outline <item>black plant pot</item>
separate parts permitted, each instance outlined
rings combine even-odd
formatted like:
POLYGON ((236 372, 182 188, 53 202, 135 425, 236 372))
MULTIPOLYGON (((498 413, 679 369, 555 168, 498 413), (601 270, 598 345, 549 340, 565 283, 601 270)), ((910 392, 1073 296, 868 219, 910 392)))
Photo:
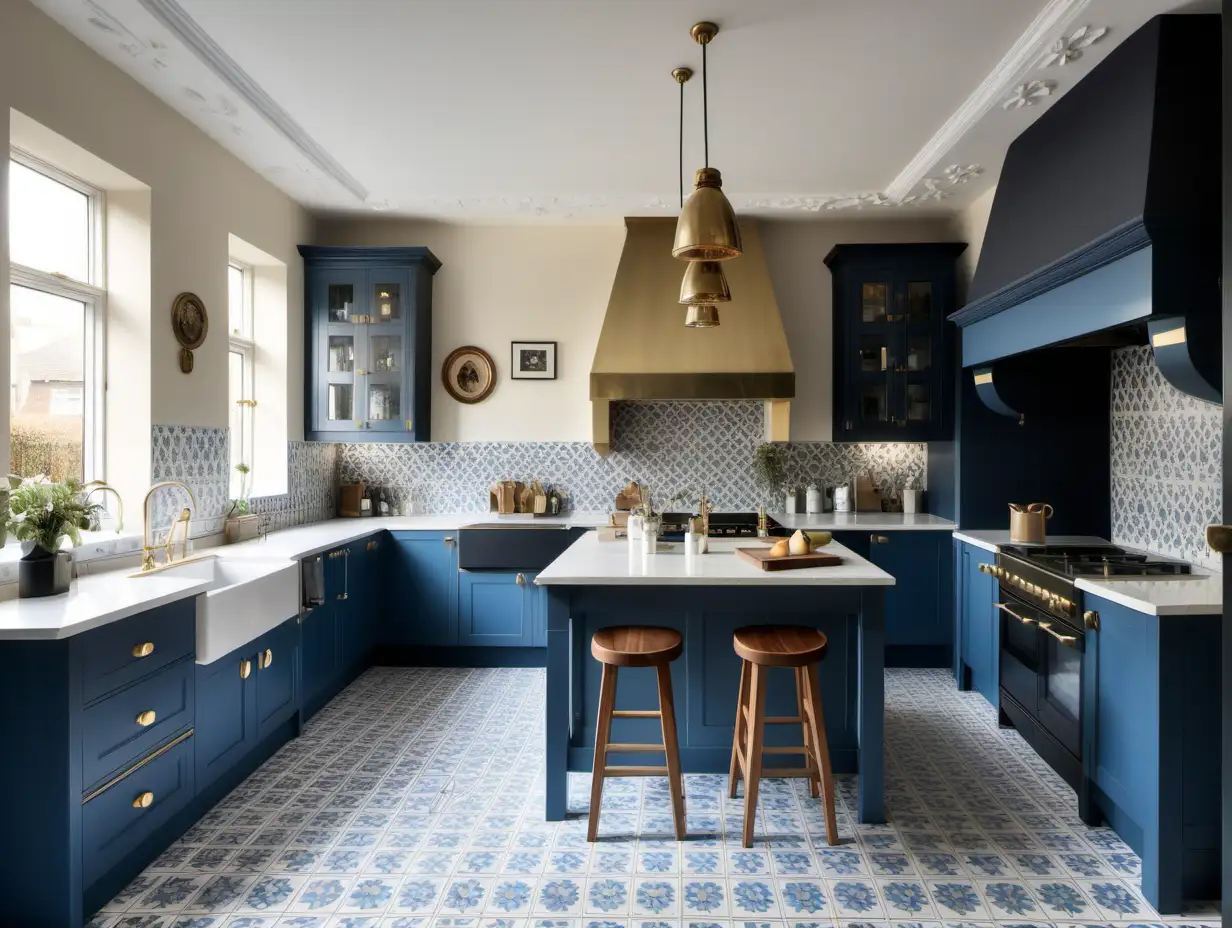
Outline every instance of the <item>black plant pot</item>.
POLYGON ((72 557, 70 553, 62 551, 53 553, 37 546, 19 561, 19 598, 30 598, 45 597, 69 592, 72 572, 72 557))

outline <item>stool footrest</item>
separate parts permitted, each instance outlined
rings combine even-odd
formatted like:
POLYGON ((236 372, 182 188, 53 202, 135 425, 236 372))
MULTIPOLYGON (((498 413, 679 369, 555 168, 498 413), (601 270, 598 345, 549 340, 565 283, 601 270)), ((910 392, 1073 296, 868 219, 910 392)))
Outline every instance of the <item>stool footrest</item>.
POLYGON ((787 768, 763 768, 761 772, 761 777, 790 778, 812 777, 818 773, 816 767, 811 766, 809 767, 787 768))
POLYGON ((611 715, 615 718, 661 718, 662 714, 660 710, 614 710, 611 715))
POLYGON ((661 743, 657 744, 647 743, 609 743, 605 748, 608 753, 620 752, 627 753, 643 753, 648 752, 657 753, 661 753, 665 751, 665 746, 661 743))
POLYGON ((602 772, 603 777, 633 777, 656 776, 667 776, 669 772, 667 766, 605 766, 602 772))
MULTIPOLYGON (((763 717, 763 724, 801 724, 803 720, 800 716, 794 716, 792 717, 763 717)), ((740 708, 744 720, 748 723, 748 707, 742 705, 740 708)))
POLYGON ((775 746, 763 745, 762 750, 763 754, 796 754, 809 755, 808 749, 803 746, 775 746))

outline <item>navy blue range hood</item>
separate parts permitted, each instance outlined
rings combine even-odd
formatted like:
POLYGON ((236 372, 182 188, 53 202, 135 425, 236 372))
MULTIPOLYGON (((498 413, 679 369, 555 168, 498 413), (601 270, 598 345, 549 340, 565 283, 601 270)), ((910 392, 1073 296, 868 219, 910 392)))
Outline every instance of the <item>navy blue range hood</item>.
POLYGON ((962 363, 986 404, 1007 416, 1020 414, 998 386, 998 371, 1016 369, 998 362, 1046 347, 1151 344, 1161 372, 1176 388, 1206 401, 1220 401, 1221 143, 1220 21, 1217 15, 1157 15, 1120 45, 1012 144, 1006 156, 967 305, 949 317, 962 328, 962 363))

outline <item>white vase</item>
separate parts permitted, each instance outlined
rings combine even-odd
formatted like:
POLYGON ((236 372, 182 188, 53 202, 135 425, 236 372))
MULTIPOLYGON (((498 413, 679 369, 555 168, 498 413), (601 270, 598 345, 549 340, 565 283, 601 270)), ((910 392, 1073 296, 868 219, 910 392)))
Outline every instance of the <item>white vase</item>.
POLYGON ((785 502, 785 511, 788 515, 797 513, 798 495, 795 489, 790 489, 786 491, 785 502))
POLYGON ((822 498, 821 493, 818 487, 814 485, 808 488, 806 496, 806 508, 807 514, 819 514, 822 510, 822 498))
POLYGON ((636 542, 642 539, 644 531, 644 518, 639 515, 630 515, 627 524, 627 535, 630 542, 636 542))
POLYGON ((643 553, 650 555, 657 554, 658 536, 658 532, 647 529, 643 531, 641 540, 643 553))

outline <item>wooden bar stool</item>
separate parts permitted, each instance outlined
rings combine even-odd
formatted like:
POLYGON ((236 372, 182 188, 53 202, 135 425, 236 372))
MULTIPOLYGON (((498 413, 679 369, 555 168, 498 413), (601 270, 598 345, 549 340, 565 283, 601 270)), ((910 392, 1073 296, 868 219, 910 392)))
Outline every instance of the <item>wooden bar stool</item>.
POLYGON ((602 665, 599 711, 596 732, 587 841, 596 841, 604 778, 609 777, 650 776, 667 775, 672 803, 675 835, 678 840, 685 838, 685 811, 670 669, 670 663, 682 654, 683 642, 681 634, 670 628, 642 626, 624 626, 599 629, 592 638, 592 654, 602 665), (655 667, 657 674, 659 710, 615 710, 617 676, 619 667, 655 667), (661 719, 663 744, 611 743, 611 727, 613 718, 655 718, 661 719), (608 752, 643 753, 664 752, 667 766, 607 766, 608 752))
POLYGON ((748 626, 735 630, 733 644, 742 664, 729 782, 729 796, 735 799, 739 777, 744 777, 746 794, 743 824, 743 845, 751 848, 760 777, 808 777, 812 798, 822 792, 828 844, 838 844, 833 780, 818 681, 818 665, 827 653, 827 637, 819 630, 802 626, 748 626), (765 717, 766 669, 771 667, 792 668, 795 676, 798 716, 765 717), (763 746, 764 724, 801 724, 804 743, 802 747, 763 746), (805 766, 796 768, 763 768, 763 754, 804 754, 805 766))

